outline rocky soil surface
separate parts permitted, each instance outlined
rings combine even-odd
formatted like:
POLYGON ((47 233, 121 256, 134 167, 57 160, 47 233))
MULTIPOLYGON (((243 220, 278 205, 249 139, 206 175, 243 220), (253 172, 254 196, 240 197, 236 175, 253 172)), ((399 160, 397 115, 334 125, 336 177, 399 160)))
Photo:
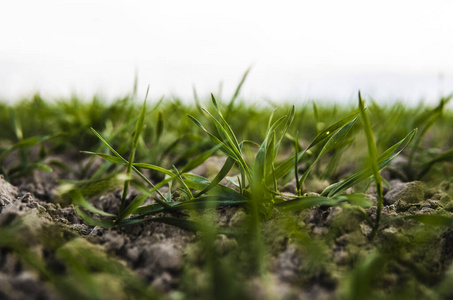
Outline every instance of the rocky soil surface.
MULTIPOLYGON (((157 296, 169 299, 185 299, 188 273, 191 277, 190 285, 203 285, 203 272, 191 272, 186 265, 203 267, 203 254, 200 248, 200 234, 186 231, 166 224, 149 222, 118 229, 107 229, 86 225, 77 215, 71 205, 56 202, 57 174, 36 172, 33 177, 19 180, 12 185, 0 177, 0 232, 4 241, 8 231, 17 234, 17 246, 0 241, 0 299, 64 299, 68 297, 52 284, 56 280, 51 275, 46 276, 29 254, 35 255, 58 274, 66 274, 67 270, 61 270, 62 258, 57 248, 76 241, 105 255, 106 259, 119 264, 129 270, 154 291, 157 296), (46 241, 60 240, 59 246, 46 245, 46 241), (22 246, 28 251, 20 251, 22 246), (13 227, 20 223, 20 228, 13 227)), ((417 242, 418 235, 409 230, 417 222, 401 220, 383 224, 375 241, 371 244, 367 237, 372 229, 359 217, 360 212, 347 205, 335 207, 317 207, 294 214, 288 219, 278 214, 263 225, 263 235, 268 251, 266 255, 270 272, 265 278, 249 277, 245 283, 247 299, 334 299, 340 297, 344 275, 358 261, 371 253, 376 244, 382 244, 385 252, 402 251, 395 263, 388 265, 379 283, 385 291, 400 285, 424 285, 427 289, 437 284, 451 265, 453 258, 453 232, 450 227, 442 227, 434 232, 427 231, 429 243, 422 241, 417 242), (413 245, 413 249, 407 253, 402 252, 407 245, 413 245)), ((393 179, 390 190, 385 191, 383 217, 396 216, 404 214, 428 214, 441 210, 451 210, 453 206, 448 193, 449 185, 445 183, 441 189, 425 189, 421 182, 403 182, 393 179)), ((247 214, 242 207, 225 207, 217 210, 217 225, 222 228, 237 229, 244 225, 247 214)), ((216 255, 224 256, 238 247, 242 241, 225 235, 218 235, 215 242, 216 255)), ((112 192, 95 200, 94 205, 106 211, 115 211, 119 201, 119 193, 112 192)), ((111 295, 102 295, 107 299, 122 299, 124 295, 112 288, 111 295)), ((366 214, 374 221, 377 207, 373 206, 366 210, 366 214)), ((422 226, 417 232, 422 232, 426 226, 422 226)), ((314 186, 320 182, 308 182, 314 186)), ((376 201, 371 192, 369 198, 376 201)))

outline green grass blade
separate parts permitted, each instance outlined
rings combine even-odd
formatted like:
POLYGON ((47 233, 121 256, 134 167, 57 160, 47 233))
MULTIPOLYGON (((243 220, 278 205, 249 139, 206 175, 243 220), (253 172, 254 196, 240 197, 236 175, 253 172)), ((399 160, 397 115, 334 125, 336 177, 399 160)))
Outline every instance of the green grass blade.
MULTIPOLYGON (((135 160, 135 155, 139 139, 144 127, 144 122, 146 111, 146 102, 149 90, 149 87, 148 87, 143 105, 141 110, 136 124, 132 142, 132 148, 129 156, 129 160, 127 166, 127 170, 126 172, 129 177, 132 172, 134 160, 135 160)), ((124 185, 121 201, 121 207, 120 205, 119 215, 122 215, 124 209, 126 204, 126 199, 128 195, 130 182, 129 180, 125 180, 124 185)))
POLYGON ((214 155, 214 153, 222 147, 222 144, 217 144, 212 148, 204 152, 192 159, 181 169, 181 173, 184 173, 194 169, 199 166, 206 161, 206 160, 214 155))
POLYGON ((423 165, 422 170, 418 173, 417 178, 418 179, 420 179, 429 172, 433 165, 439 162, 448 161, 452 161, 453 159, 453 150, 449 150, 449 151, 443 153, 437 156, 424 164, 423 165))
POLYGON ((133 166, 137 168, 140 168, 154 170, 161 172, 171 177, 171 178, 175 178, 176 175, 172 172, 164 168, 154 165, 146 163, 134 163, 133 166))
POLYGON ((338 146, 343 140, 347 135, 357 119, 354 119, 339 130, 331 135, 326 142, 316 158, 310 165, 308 168, 304 173, 300 179, 298 186, 299 187, 301 187, 307 178, 309 174, 315 165, 323 156, 323 155, 332 150, 338 147, 338 146))
POLYGON ((78 206, 82 207, 88 211, 92 212, 93 213, 108 217, 115 217, 115 215, 113 214, 108 213, 96 208, 90 203, 86 200, 82 193, 79 189, 71 189, 66 193, 72 200, 75 205, 78 206))
POLYGON ((298 161, 297 159, 299 155, 299 131, 297 131, 294 141, 294 149, 295 153, 294 158, 294 171, 296 184, 296 188, 298 196, 301 197, 301 187, 299 183, 299 177, 298 173, 299 171, 298 164, 299 166, 298 161))
POLYGON ((233 148, 240 149, 238 140, 237 139, 231 127, 223 116, 217 104, 215 97, 211 93, 212 102, 213 102, 216 109, 217 115, 219 116, 220 120, 220 121, 209 113, 207 110, 203 110, 212 117, 218 129, 219 133, 225 135, 230 144, 233 148), (219 126, 221 129, 221 131, 219 131, 219 126))
POLYGON ((130 215, 135 213, 139 206, 143 204, 144 201, 148 198, 147 195, 141 194, 143 195, 137 195, 118 217, 116 223, 120 223, 123 220, 130 215))
POLYGON ((236 158, 236 156, 234 152, 225 144, 221 141, 214 135, 207 130, 206 129, 196 118, 190 115, 187 115, 193 122, 207 134, 216 145, 220 144, 222 145, 221 150, 228 156, 234 158, 236 158))
POLYGON ((291 200, 283 202, 277 203, 274 206, 279 209, 285 211, 289 211, 302 210, 321 205, 326 206, 336 206, 340 204, 344 200, 340 198, 337 199, 320 196, 310 196, 308 197, 303 197, 295 200, 291 200))
MULTIPOLYGON (((321 195, 325 196, 332 197, 340 193, 373 175, 373 171, 369 168, 365 168, 349 176, 343 180, 337 183, 331 185, 324 190, 321 195)), ((378 157, 377 161, 379 170, 385 167, 397 156, 406 148, 413 139, 418 129, 414 129, 404 138, 398 142, 388 149, 378 157)))
MULTIPOLYGON (((141 217, 140 218, 144 216, 151 215, 166 211, 168 209, 159 203, 154 203, 156 204, 152 204, 139 207, 135 210, 135 214, 139 215, 141 217)), ((174 201, 176 202, 169 202, 168 204, 173 210, 175 206, 176 206, 182 203, 180 202, 174 201)))
POLYGON ((138 142, 140 136, 144 128, 144 123, 146 112, 146 102, 149 90, 149 87, 148 87, 143 105, 139 115, 139 117, 136 124, 134 133, 132 145, 132 149, 136 149, 138 142))
POLYGON ((112 162, 116 164, 125 165, 127 165, 124 160, 116 156, 111 155, 102 153, 97 153, 89 151, 81 151, 81 153, 98 156, 108 161, 112 162))
POLYGON ((414 123, 414 127, 421 128, 420 133, 416 137, 410 151, 409 160, 409 168, 411 167, 413 162, 415 153, 419 146, 422 139, 427 132, 442 115, 445 105, 453 98, 453 94, 446 98, 442 98, 438 106, 432 110, 425 113, 418 117, 414 123))
MULTIPOLYGON (((122 160, 124 165, 129 165, 129 162, 124 158, 106 141, 97 131, 92 128, 91 127, 92 130, 95 134, 110 150, 115 156, 122 160)), ((135 166, 132 166, 132 170, 136 173, 144 180, 154 189, 155 187, 148 178, 141 173, 135 166)), ((168 208, 172 208, 166 204, 166 198, 161 194, 159 190, 155 190, 160 196, 163 200, 157 199, 155 200, 158 201, 168 208)), ((147 167, 145 166, 141 166, 145 168, 147 167)), ((165 170, 166 171, 167 170, 163 169, 161 171, 165 170)))
POLYGON ((361 112, 357 110, 339 121, 318 133, 314 140, 309 144, 308 148, 310 148, 316 145, 321 142, 326 138, 352 121, 357 118, 360 113, 361 112))
POLYGON ((104 228, 109 228, 114 226, 114 220, 104 219, 100 219, 94 218, 90 216, 79 208, 80 207, 76 206, 74 208, 78 215, 82 218, 85 223, 91 226, 98 226, 104 228))
POLYGON ((134 187, 142 193, 152 198, 167 209, 171 209, 171 206, 168 202, 167 204, 167 200, 158 189, 174 179, 169 177, 158 184, 154 185, 152 185, 151 190, 147 187, 141 182, 137 180, 134 180, 131 182, 134 187), (159 198, 155 198, 153 193, 155 192, 161 197, 159 198))
POLYGON ((176 179, 179 183, 180 184, 183 191, 188 197, 188 200, 192 200, 193 199, 193 195, 191 191, 186 184, 180 173, 174 165, 173 164, 173 168, 174 170, 176 175, 175 177, 176 179))
POLYGON ((193 94, 196 106, 196 107, 201 114, 203 114, 203 112, 201 104, 199 99, 198 94, 196 90, 195 86, 193 86, 193 94))
POLYGON ((361 97, 361 93, 359 91, 359 107, 361 112, 365 134, 367 142, 367 146, 369 155, 369 162, 372 173, 376 185, 377 205, 376 220, 375 225, 370 235, 370 239, 374 237, 379 227, 380 223, 380 218, 382 210, 383 204, 383 190, 382 179, 380 173, 380 169, 378 163, 377 151, 374 137, 371 126, 370 120, 364 106, 364 102, 361 97))
MULTIPOLYGON (((206 225, 200 222, 197 222, 185 219, 178 218, 164 217, 154 217, 156 218, 136 219, 127 219, 120 223, 119 226, 124 226, 136 224, 143 222, 156 222, 163 223, 177 227, 186 230, 195 232, 198 231, 204 231, 213 230, 212 226, 206 225)), ((234 233, 233 231, 216 228, 215 230, 218 234, 233 235, 234 233)))
POLYGON ((203 190, 197 194, 193 197, 198 198, 207 193, 214 196, 224 199, 237 199, 238 201, 246 199, 243 195, 236 191, 228 187, 218 184, 220 181, 213 185, 214 179, 212 182, 205 178, 201 176, 193 174, 185 173, 184 175, 185 179, 185 183, 189 186, 187 187, 197 190, 203 190))
POLYGON ((104 138, 93 128, 90 129, 93 131, 93 132, 101 141, 113 154, 119 158, 120 158, 124 161, 128 163, 128 161, 121 156, 104 138))
POLYGON ((211 114, 206 110, 204 110, 211 118, 213 120, 216 127, 217 131, 225 144, 227 145, 230 150, 234 155, 237 161, 238 161, 242 160, 241 151, 240 153, 239 145, 235 136, 231 129, 227 124, 227 126, 223 126, 220 121, 211 114))
POLYGON ((311 148, 324 140, 329 137, 338 130, 345 126, 349 123, 356 119, 360 112, 354 112, 354 113, 342 119, 326 129, 320 132, 315 138, 309 145, 308 147, 298 154, 297 158, 293 156, 287 159, 280 164, 276 165, 274 175, 266 177, 266 185, 270 184, 274 181, 274 177, 277 180, 284 176, 294 168, 295 161, 299 162, 307 151, 311 148))
POLYGON ((164 123, 163 114, 161 110, 160 110, 157 115, 156 128, 156 135, 155 142, 156 144, 159 143, 161 136, 163 132, 164 127, 164 123))
POLYGON ((230 114, 234 106, 234 104, 236 100, 245 81, 251 69, 251 67, 249 67, 244 74, 234 93, 232 98, 229 103, 227 109, 226 114, 227 118, 230 114))
POLYGON ((38 136, 36 137, 32 137, 21 140, 13 145, 4 150, 0 155, 0 164, 2 163, 8 154, 17 149, 18 149, 35 146, 53 137, 51 136, 38 136))
POLYGON ((284 128, 280 138, 277 143, 276 143, 274 152, 277 153, 282 141, 293 121, 295 116, 295 106, 293 105, 290 111, 290 113, 288 117, 287 116, 287 121, 284 128))
MULTIPOLYGON (((198 197, 206 193, 219 184, 222 179, 226 176, 233 166, 235 162, 232 158, 228 157, 225 163, 219 172, 215 177, 214 179, 201 189, 198 189, 201 191, 196 194, 195 193, 195 197, 198 197)), ((190 178, 189 174, 184 175, 186 178, 190 178)))

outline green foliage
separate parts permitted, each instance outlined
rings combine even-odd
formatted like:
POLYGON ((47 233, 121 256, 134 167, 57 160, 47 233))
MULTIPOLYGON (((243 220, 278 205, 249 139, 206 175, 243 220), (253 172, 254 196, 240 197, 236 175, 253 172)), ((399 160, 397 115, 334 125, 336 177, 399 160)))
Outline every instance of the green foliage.
MULTIPOLYGON (((247 76, 247 71, 228 103, 213 95, 205 102, 195 93, 196 107, 177 99, 162 99, 151 105, 148 99, 138 106, 131 95, 107 104, 97 96, 88 102, 75 98, 50 103, 37 96, 14 107, 0 106, 1 124, 5 130, 0 131, 0 172, 12 180, 37 172, 62 169, 69 174, 67 180, 61 182, 60 193, 66 199, 71 199, 76 211, 88 225, 106 227, 132 226, 145 222, 158 222, 197 232, 204 254, 202 267, 206 275, 206 298, 243 297, 245 288, 241 281, 254 276, 264 278, 269 272, 269 250, 276 245, 269 245, 266 228, 277 219, 291 230, 278 227, 268 230, 286 233, 304 254, 304 271, 310 270, 306 257, 323 260, 315 266, 318 274, 330 273, 327 269, 332 263, 325 251, 340 238, 336 233, 345 232, 348 238, 364 228, 369 228, 365 249, 334 273, 347 279, 339 285, 343 299, 384 298, 377 290, 382 282, 381 275, 409 264, 401 253, 393 253, 383 246, 389 237, 381 233, 395 224, 437 230, 450 227, 453 223, 451 215, 442 204, 432 214, 414 215, 408 212, 396 217, 381 217, 384 179, 399 177, 406 181, 417 179, 431 180, 448 179, 453 175, 449 165, 453 157, 453 138, 444 138, 449 131, 453 117, 446 107, 451 97, 442 99, 437 107, 430 109, 424 106, 413 108, 397 105, 385 107, 372 102, 367 109, 359 93, 359 108, 335 107, 312 103, 298 107, 284 105, 276 110, 272 105, 259 107, 240 102, 240 89, 247 76), (309 233, 302 219, 305 213, 318 212, 322 214, 335 208, 345 217, 327 234, 318 239, 309 233), (242 207, 246 214, 246 220, 240 228, 220 227, 212 215, 218 208, 242 207), (216 256, 216 240, 219 234, 236 238, 240 246, 225 257, 216 256), (120 191, 117 211, 98 209, 91 200, 113 191, 120 191), (375 181, 377 201, 376 220, 371 214, 373 203, 362 187, 375 181), (219 156, 222 163, 209 174, 196 170, 219 156), (315 193, 308 187, 316 179, 327 181, 329 185, 315 193), (61 151, 73 152, 74 161, 61 161, 56 158, 61 151), (351 229, 346 221, 351 221, 355 227, 351 229)), ((78 245, 78 241, 58 249, 61 260, 66 261, 70 279, 78 282, 75 287, 86 286, 80 293, 83 298, 88 292, 95 296, 105 292, 87 270, 93 267, 123 279, 127 271, 90 261, 78 265, 74 253, 93 251, 93 257, 107 264, 96 250, 78 245)), ((31 260, 32 254, 23 252, 23 256, 50 281, 59 280, 52 273, 46 273, 40 262, 31 260)), ((451 274, 433 288, 448 296, 447 287, 452 278, 451 274)), ((314 280, 300 270, 295 281, 308 285, 314 280)), ((414 240, 427 242, 422 235, 416 232, 411 236, 414 240)), ((412 246, 410 242, 398 240, 398 244, 405 249, 412 246)), ((4 236, 11 237, 13 233, 2 229, 4 236)), ((420 257, 424 248, 417 244, 420 257)), ((140 293, 150 292, 139 287, 140 293)), ((353 249, 344 249, 349 253, 355 253, 353 249)))

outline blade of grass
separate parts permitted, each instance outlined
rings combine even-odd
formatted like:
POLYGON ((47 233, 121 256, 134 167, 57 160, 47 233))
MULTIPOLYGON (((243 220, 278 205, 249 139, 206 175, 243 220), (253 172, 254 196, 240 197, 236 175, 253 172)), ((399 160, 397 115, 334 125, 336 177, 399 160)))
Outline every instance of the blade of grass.
MULTIPOLYGON (((129 158, 126 172, 127 176, 131 175, 137 147, 139 138, 143 130, 144 126, 144 122, 146 111, 146 101, 148 96, 149 90, 149 85, 148 87, 144 102, 141 110, 136 124, 132 142, 132 147, 129 158)), ((126 199, 128 195, 130 180, 125 180, 123 191, 121 199, 121 204, 118 215, 122 215, 124 209, 126 204, 126 199)))
POLYGON ((237 87, 233 96, 228 105, 227 110, 225 115, 228 117, 229 116, 231 112, 235 102, 246 79, 251 69, 251 67, 249 67, 244 74, 240 82, 237 87))
MULTIPOLYGON (((185 219, 166 217, 154 217, 156 218, 136 219, 126 219, 118 225, 125 226, 132 225, 144 222, 156 222, 163 223, 181 228, 190 231, 201 231, 212 230, 212 227, 199 222, 197 222, 185 219)), ((232 231, 217 228, 215 229, 218 234, 232 235, 236 234, 232 231)))
POLYGON ((173 164, 173 168, 174 170, 176 175, 176 179, 179 183, 180 184, 183 191, 187 196, 189 201, 193 199, 193 195, 192 193, 186 184, 180 173, 174 165, 173 164))
POLYGON ((193 174, 186 173, 182 175, 186 178, 185 181, 189 188, 200 190, 202 191, 194 195, 195 198, 199 198, 203 195, 207 193, 220 197, 228 197, 229 199, 233 199, 242 200, 247 199, 243 195, 236 191, 228 187, 219 184, 220 180, 217 182, 218 179, 211 181, 201 176, 193 174), (213 182, 216 182, 214 185, 213 182))
POLYGON ((209 158, 213 156, 216 151, 222 147, 222 144, 217 144, 219 145, 216 145, 210 149, 204 152, 192 159, 181 169, 181 173, 184 173, 194 169, 199 166, 203 163, 209 158))
POLYGON ((324 145, 323 147, 316 158, 310 165, 306 171, 304 173, 300 179, 299 184, 298 182, 298 187, 302 187, 306 179, 313 168, 317 162, 321 159, 323 155, 332 150, 338 147, 338 146, 343 140, 347 135, 357 119, 354 119, 354 120, 350 122, 334 133, 331 136, 324 145))
POLYGON ((84 221, 86 223, 91 226, 98 226, 104 228, 109 228, 114 226, 114 220, 104 219, 99 219, 91 217, 77 206, 74 206, 74 208, 77 213, 84 221))
POLYGON ((359 100, 359 107, 361 112, 365 134, 367 142, 367 146, 369 155, 369 162, 372 173, 374 177, 376 187, 377 205, 376 218, 375 225, 369 237, 371 239, 373 239, 377 232, 379 228, 380 223, 380 219, 383 205, 383 190, 382 179, 379 171, 377 151, 375 142, 371 126, 370 120, 364 106, 364 102, 362 99, 360 90, 358 94, 359 100))
POLYGON ((356 119, 360 112, 357 111, 350 115, 337 122, 331 126, 324 130, 319 133, 306 149, 299 153, 297 157, 293 156, 287 159, 280 164, 276 165, 274 175, 266 177, 266 185, 270 185, 274 181, 274 177, 277 180, 281 178, 287 174, 294 167, 295 161, 299 162, 307 151, 308 150, 332 135, 335 132, 348 124, 356 119))
MULTIPOLYGON (((349 176, 343 180, 337 183, 335 183, 326 188, 320 195, 332 197, 344 191, 362 181, 367 179, 373 175, 373 171, 369 168, 365 168, 349 176)), ((377 161, 379 170, 386 166, 397 156, 406 148, 413 139, 418 129, 414 129, 404 138, 398 142, 388 149, 378 157, 377 161)))
POLYGON ((422 170, 418 173, 417 178, 418 179, 420 179, 426 175, 433 166, 435 164, 439 162, 448 161, 452 161, 453 159, 453 150, 449 150, 449 151, 443 153, 435 157, 429 161, 424 164, 423 165, 422 170))
MULTIPOLYGON (((95 129, 91 128, 91 129, 94 133, 108 148, 116 157, 120 158, 123 162, 123 164, 127 165, 130 163, 124 158, 109 144, 95 129)), ((133 165, 132 170, 136 173, 144 180, 154 189, 155 187, 153 183, 135 167, 133 165)), ((161 199, 156 199, 158 202, 165 206, 169 209, 171 209, 171 208, 166 202, 166 197, 161 194, 159 190, 155 191, 160 195, 161 199)))

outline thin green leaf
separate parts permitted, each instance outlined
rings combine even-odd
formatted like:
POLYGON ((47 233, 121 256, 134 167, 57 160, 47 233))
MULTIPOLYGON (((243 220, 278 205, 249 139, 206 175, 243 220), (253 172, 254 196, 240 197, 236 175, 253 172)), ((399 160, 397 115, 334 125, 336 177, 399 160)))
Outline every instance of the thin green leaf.
POLYGON ((423 165, 422 169, 419 173, 417 177, 419 179, 423 177, 423 176, 427 174, 434 164, 445 161, 452 161, 453 159, 453 150, 449 150, 449 151, 443 153, 435 157, 429 161, 424 164, 423 165))
POLYGON ((118 217, 117 222, 120 222, 130 215, 135 213, 139 206, 143 204, 143 203, 148 197, 149 196, 145 195, 141 194, 143 195, 137 195, 125 209, 118 217))
POLYGON ((174 170, 176 175, 176 179, 179 183, 180 184, 183 191, 188 197, 189 200, 193 199, 193 197, 192 193, 186 184, 180 173, 174 165, 173 164, 173 168, 174 170))
MULTIPOLYGON (((201 188, 197 189, 201 191, 196 194, 195 193, 195 197, 198 197, 206 193, 219 184, 222 179, 226 176, 233 166, 235 162, 232 158, 228 157, 223 166, 219 172, 212 181, 211 181, 201 188)), ((191 178, 190 174, 185 174, 185 177, 190 179, 191 178)), ((194 177, 192 175, 192 181, 194 177)))
POLYGON ((205 113, 209 115, 212 119, 220 136, 223 140, 223 143, 225 143, 233 154, 235 158, 239 163, 242 159, 242 157, 237 140, 229 125, 224 122, 226 126, 223 126, 220 121, 211 114, 206 110, 204 109, 205 113))
POLYGON ((345 126, 349 123, 355 120, 359 114, 359 112, 354 112, 354 113, 346 117, 324 130, 319 133, 315 138, 309 145, 308 147, 298 154, 297 158, 293 156, 287 159, 280 164, 276 165, 274 174, 266 178, 266 185, 271 184, 274 180, 274 175, 277 180, 286 175, 294 167, 295 161, 299 162, 307 151, 312 147, 316 145, 324 140, 329 137, 338 130, 345 126))
POLYGON ((163 173, 171 177, 171 178, 175 178, 176 175, 172 172, 164 168, 154 165, 146 163, 134 163, 133 166, 137 168, 149 169, 158 171, 163 173))
POLYGON ((144 122, 146 111, 146 99, 148 94, 149 88, 148 86, 148 88, 144 103, 139 115, 139 117, 136 124, 133 138, 132 147, 135 148, 137 147, 138 141, 139 138, 143 130, 144 126, 144 122))
MULTIPOLYGON (((332 197, 340 193, 373 175, 373 171, 369 168, 365 168, 349 176, 340 182, 331 185, 324 190, 321 195, 332 197)), ((386 166, 397 156, 404 150, 413 139, 418 129, 414 129, 404 138, 398 142, 388 149, 378 157, 377 161, 378 165, 378 169, 380 170, 386 166)))
POLYGON ((222 144, 217 144, 212 148, 204 152, 192 159, 181 169, 181 173, 187 172, 194 169, 199 166, 206 161, 206 160, 214 155, 214 153, 222 147, 222 144))
POLYGON ((113 214, 111 214, 103 211, 95 207, 90 203, 86 200, 82 193, 79 189, 72 189, 67 192, 67 194, 72 200, 75 205, 78 206, 82 207, 87 210, 93 213, 98 214, 102 216, 113 217, 117 217, 113 214))
POLYGON ((338 146, 343 140, 347 135, 357 119, 354 119, 336 132, 330 136, 330 137, 324 145, 323 147, 316 158, 310 165, 304 173, 300 179, 298 186, 301 187, 305 181, 311 171, 315 165, 323 156, 323 155, 332 150, 338 147, 338 146))
POLYGON ((124 160, 116 156, 106 154, 102 153, 97 153, 89 151, 79 151, 82 153, 86 154, 93 155, 97 156, 114 163, 116 164, 123 165, 127 165, 124 160))
POLYGON ((231 113, 232 109, 242 87, 251 69, 251 67, 249 67, 245 72, 233 95, 233 96, 229 103, 227 108, 226 115, 227 117, 231 113))
POLYGON ((276 202, 275 207, 284 211, 302 210, 321 205, 326 206, 336 206, 340 204, 345 199, 337 198, 331 198, 320 196, 311 196, 307 197, 304 197, 293 200, 277 203, 276 202))
MULTIPOLYGON (((136 214, 142 217, 147 215, 151 215, 166 211, 168 209, 159 203, 155 203, 155 204, 146 205, 141 207, 139 207, 135 210, 134 214, 136 214)), ((178 205, 182 203, 180 202, 174 201, 176 202, 169 202, 168 205, 173 209, 178 205)))
POLYGON ((53 137, 51 136, 39 136, 35 137, 32 137, 21 140, 15 144, 9 147, 1 153, 0 158, 0 163, 3 162, 3 161, 8 154, 17 149, 22 148, 34 146, 47 140, 53 137))
MULTIPOLYGON (((127 219, 121 222, 118 226, 124 226, 131 225, 143 222, 156 222, 163 223, 181 228, 190 231, 208 231, 212 230, 212 226, 206 225, 202 223, 184 219, 179 218, 163 217, 155 217, 157 218, 135 219, 127 219)), ((214 230, 219 234, 233 235, 235 232, 228 230, 224 230, 218 228, 214 230)))
POLYGON ((360 90, 358 95, 359 99, 359 106, 363 122, 363 126, 367 142, 367 146, 369 155, 369 162, 374 179, 376 187, 377 203, 377 208, 375 225, 370 235, 370 239, 374 237, 379 227, 380 223, 380 218, 382 210, 383 204, 383 190, 382 179, 379 171, 380 169, 378 163, 377 151, 374 137, 371 126, 370 120, 364 106, 364 101, 362 100, 360 90))
POLYGON ((187 115, 192 121, 208 135, 215 144, 220 144, 222 145, 221 149, 226 155, 235 159, 236 159, 235 153, 225 144, 221 141, 214 135, 207 130, 206 129, 197 119, 190 115, 187 115))
POLYGON ((164 124, 163 115, 162 111, 159 111, 157 115, 156 128, 156 141, 155 139, 156 144, 158 143, 163 132, 164 124))
POLYGON ((114 226, 114 221, 112 220, 104 219, 100 219, 94 218, 90 216, 79 208, 80 207, 76 206, 74 208, 79 216, 84 220, 84 222, 91 226, 98 226, 104 228, 110 228, 114 226))
POLYGON ((290 113, 280 138, 277 143, 276 143, 274 152, 277 153, 282 141, 294 119, 295 113, 295 106, 293 105, 290 111, 290 113))

